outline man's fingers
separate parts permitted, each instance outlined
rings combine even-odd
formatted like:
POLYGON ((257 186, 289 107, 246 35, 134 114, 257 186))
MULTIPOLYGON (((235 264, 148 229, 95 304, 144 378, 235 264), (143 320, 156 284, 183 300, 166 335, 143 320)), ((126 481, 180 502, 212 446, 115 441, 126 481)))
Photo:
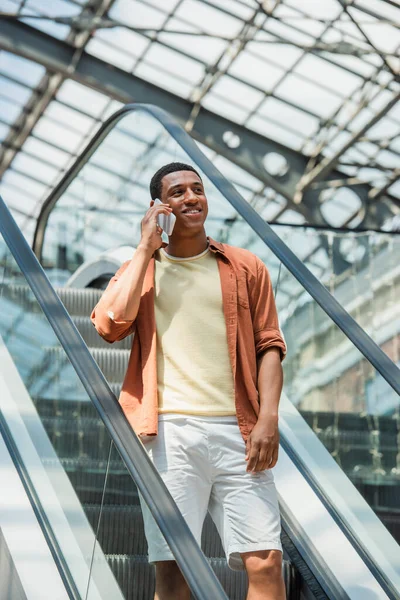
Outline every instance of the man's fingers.
POLYGON ((257 463, 255 471, 256 469, 257 473, 258 471, 262 471, 266 468, 267 468, 269 460, 268 455, 268 454, 265 448, 262 448, 259 450, 259 454, 257 463))
POLYGON ((273 468, 276 464, 278 459, 279 449, 280 448, 278 448, 274 450, 274 453, 273 453, 271 462, 268 468, 273 468))
POLYGON ((249 458, 250 453, 251 449, 251 440, 249 437, 246 442, 246 447, 245 458, 246 462, 249 458))
POLYGON ((247 469, 245 470, 249 471, 247 472, 255 470, 258 461, 259 453, 259 447, 254 444, 251 445, 251 449, 249 455, 247 469))

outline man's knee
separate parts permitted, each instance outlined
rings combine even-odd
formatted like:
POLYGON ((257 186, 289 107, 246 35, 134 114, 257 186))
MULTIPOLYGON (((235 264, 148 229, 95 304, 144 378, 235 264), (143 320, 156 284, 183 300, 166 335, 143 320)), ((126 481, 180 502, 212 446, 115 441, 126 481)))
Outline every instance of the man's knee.
POLYGON ((190 598, 190 592, 186 582, 176 562, 174 561, 161 561, 156 563, 156 598, 160 598, 160 600, 168 599, 185 600, 190 598))
POLYGON ((249 578, 249 580, 268 579, 273 579, 282 577, 282 552, 278 550, 269 550, 265 551, 261 551, 245 553, 242 554, 242 558, 249 578))

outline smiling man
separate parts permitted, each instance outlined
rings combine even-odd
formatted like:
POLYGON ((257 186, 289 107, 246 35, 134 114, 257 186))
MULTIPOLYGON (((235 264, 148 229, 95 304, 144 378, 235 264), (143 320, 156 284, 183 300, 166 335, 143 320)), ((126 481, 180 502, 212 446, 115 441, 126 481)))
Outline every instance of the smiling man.
MULTIPOLYGON (((150 456, 198 542, 207 510, 216 523, 231 569, 246 569, 249 580, 247 600, 285 600, 285 590, 282 575, 282 551, 280 539, 280 516, 272 469, 277 462, 279 445, 278 408, 283 380, 281 362, 287 350, 279 326, 270 278, 265 265, 249 251, 216 242, 207 236, 204 225, 209 210, 201 176, 190 165, 171 163, 155 173, 150 183, 151 205, 143 219, 141 240, 132 259, 123 265, 113 278, 92 314, 92 320, 99 333, 109 342, 120 340, 135 331, 130 361, 119 401, 133 428, 141 438, 150 456), (167 244, 163 244, 157 216, 175 214, 176 222, 167 244), (161 205, 153 204, 156 197, 162 201, 161 205)), ((145 530, 149 548, 149 561, 156 564, 156 600, 189 600, 190 592, 161 533, 146 506, 142 503, 145 530)))

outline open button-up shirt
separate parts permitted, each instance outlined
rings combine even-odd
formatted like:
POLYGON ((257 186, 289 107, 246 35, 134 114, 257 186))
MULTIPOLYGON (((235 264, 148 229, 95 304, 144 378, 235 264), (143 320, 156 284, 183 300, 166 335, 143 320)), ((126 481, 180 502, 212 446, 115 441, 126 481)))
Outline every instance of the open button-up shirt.
MULTIPOLYGON (((259 410, 259 400, 257 386, 257 361, 266 350, 272 347, 279 347, 282 360, 286 353, 286 346, 279 324, 270 277, 267 268, 261 260, 249 251, 214 241, 209 237, 209 247, 217 259, 221 283, 223 307, 226 325, 229 355, 234 379, 236 415, 243 438, 245 441, 257 421, 259 410)), ((100 301, 92 312, 91 319, 99 334, 110 343, 120 340, 134 332, 131 353, 119 400, 126 417, 138 435, 156 435, 158 431, 158 414, 156 326, 154 304, 155 289, 154 284, 155 261, 154 256, 149 263, 144 280, 138 314, 134 321, 112 319, 112 307, 107 312, 100 301)), ((111 280, 107 289, 114 285, 128 265, 129 261, 124 263, 111 280)))

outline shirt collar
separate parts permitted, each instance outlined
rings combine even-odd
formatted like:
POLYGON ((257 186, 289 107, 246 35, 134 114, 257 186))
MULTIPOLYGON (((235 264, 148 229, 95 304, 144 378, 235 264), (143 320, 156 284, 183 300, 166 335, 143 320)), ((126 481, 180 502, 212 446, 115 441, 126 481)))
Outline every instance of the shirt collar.
MULTIPOLYGON (((217 253, 215 252, 219 252, 225 256, 225 252, 224 245, 208 236, 207 238, 209 242, 209 247, 212 252, 217 253)), ((168 244, 165 242, 162 243, 162 248, 165 248, 168 244)))

